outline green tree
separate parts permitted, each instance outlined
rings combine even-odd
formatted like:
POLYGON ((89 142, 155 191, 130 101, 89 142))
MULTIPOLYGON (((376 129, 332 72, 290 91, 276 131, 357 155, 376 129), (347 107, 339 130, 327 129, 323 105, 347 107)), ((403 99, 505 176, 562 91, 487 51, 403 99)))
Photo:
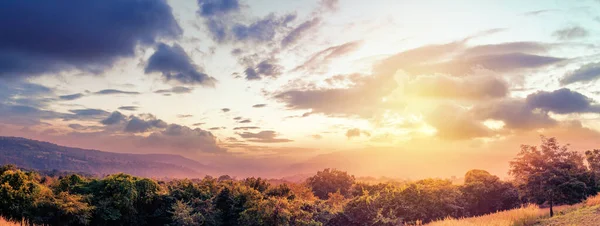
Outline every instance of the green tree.
POLYGON ((311 188, 315 195, 321 199, 327 199, 329 193, 334 193, 338 191, 343 195, 347 197, 350 196, 351 188, 355 180, 354 176, 350 175, 346 172, 327 168, 326 170, 320 171, 314 176, 307 179, 307 183, 311 188))
POLYGON ((172 221, 173 221, 172 225, 179 226, 185 226, 202 225, 204 222, 204 217, 200 213, 194 212, 193 208, 189 205, 181 200, 177 200, 172 207, 172 211, 169 212, 172 214, 172 221))
POLYGON ((515 159, 510 162, 510 169, 509 173, 513 176, 518 187, 528 200, 539 204, 548 203, 550 210, 550 215, 554 216, 553 206, 557 204, 571 204, 579 202, 587 197, 588 195, 595 194, 596 187, 594 178, 584 164, 582 155, 575 151, 570 150, 568 145, 560 145, 558 141, 554 138, 541 137, 542 144, 538 147, 537 146, 521 145, 521 151, 515 159))
POLYGON ((465 203, 465 210, 467 214, 471 216, 492 213, 497 211, 511 209, 519 206, 520 202, 517 190, 511 183, 501 181, 497 176, 492 175, 486 171, 474 169, 476 170, 471 170, 466 173, 464 183, 460 188, 462 192, 465 203))

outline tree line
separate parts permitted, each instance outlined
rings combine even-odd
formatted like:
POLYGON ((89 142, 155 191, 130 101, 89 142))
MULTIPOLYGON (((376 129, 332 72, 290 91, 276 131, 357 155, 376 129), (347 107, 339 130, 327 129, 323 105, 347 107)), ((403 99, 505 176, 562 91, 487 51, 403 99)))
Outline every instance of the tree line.
POLYGON ((542 144, 538 146, 523 145, 519 154, 510 164, 510 174, 514 179, 510 181, 503 181, 498 177, 483 170, 471 170, 465 174, 464 183, 458 185, 443 179, 425 179, 411 182, 365 183, 356 180, 354 176, 340 170, 328 169, 318 172, 303 183, 276 183, 260 178, 235 179, 228 176, 162 181, 122 174, 116 174, 101 178, 75 174, 65 175, 43 175, 33 171, 21 170, 12 165, 0 166, 0 215, 6 220, 34 225, 331 225, 395 225, 423 223, 448 217, 470 217, 515 208, 527 203, 533 203, 550 206, 577 203, 599 191, 596 181, 600 168, 600 150, 590 150, 583 154, 569 149, 569 145, 560 145, 555 138, 542 138, 542 144))

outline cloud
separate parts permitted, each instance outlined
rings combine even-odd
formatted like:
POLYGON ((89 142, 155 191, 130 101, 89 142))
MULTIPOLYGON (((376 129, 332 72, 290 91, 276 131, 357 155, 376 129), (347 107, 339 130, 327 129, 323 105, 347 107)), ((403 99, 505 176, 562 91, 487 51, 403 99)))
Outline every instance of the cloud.
POLYGON ((59 99, 64 100, 70 101, 71 100, 75 100, 80 98, 84 96, 84 94, 80 93, 75 93, 77 94, 65 95, 59 96, 59 99))
POLYGON ((488 75, 478 76, 471 76, 457 77, 437 74, 439 75, 424 76, 420 76, 407 84, 406 88, 406 93, 419 96, 432 98, 465 99, 477 100, 482 99, 498 98, 505 97, 509 92, 509 86, 507 82, 495 76, 488 75))
POLYGON ((329 47, 314 54, 310 58, 300 65, 293 69, 293 71, 304 70, 311 72, 321 69, 329 64, 330 61, 334 59, 345 55, 357 49, 362 45, 363 41, 354 41, 352 42, 348 42, 340 45, 329 47))
POLYGON ((149 131, 155 128, 165 128, 167 127, 167 123, 162 120, 158 119, 157 119, 152 115, 146 115, 146 116, 142 118, 135 116, 131 116, 125 126, 124 130, 125 132, 136 133, 141 133, 149 131))
POLYGON ((210 87, 214 87, 217 80, 203 72, 202 68, 194 64, 192 60, 183 49, 182 47, 177 44, 170 46, 163 43, 159 43, 155 52, 148 60, 145 69, 145 73, 148 74, 155 72, 160 72, 166 81, 174 80, 181 84, 196 85, 201 85, 210 87))
POLYGON ((122 122, 126 121, 127 117, 121 113, 117 111, 115 111, 111 113, 110 116, 105 119, 101 121, 101 124, 106 125, 112 125, 119 124, 122 122))
POLYGON ((236 127, 232 130, 249 130, 260 129, 260 127, 252 126, 248 126, 246 127, 236 127))
POLYGON ((94 94, 99 95, 109 95, 116 94, 133 95, 137 95, 141 94, 141 93, 133 91, 125 91, 113 89, 106 89, 95 92, 94 94))
POLYGON ((186 87, 181 86, 177 86, 169 89, 162 89, 154 91, 154 93, 163 94, 179 94, 190 93, 194 90, 193 89, 186 87))
POLYGON ((591 112, 600 112, 600 107, 590 98, 580 93, 566 88, 562 88, 551 92, 541 91, 528 95, 526 101, 529 106, 534 109, 540 109, 558 114, 580 113, 591 112))
POLYGON ((154 146, 170 149, 175 149, 181 152, 195 152, 218 153, 226 152, 226 149, 218 146, 216 138, 211 132, 197 128, 196 129, 192 129, 186 126, 175 124, 170 124, 163 130, 151 133, 147 138, 143 139, 143 146, 154 146))
POLYGON ((292 21, 296 18, 296 14, 289 14, 281 16, 277 16, 271 13, 264 17, 249 23, 241 21, 233 15, 240 13, 240 3, 236 0, 198 0, 199 9, 197 14, 205 19, 205 23, 212 39, 218 43, 234 42, 253 43, 263 43, 272 41, 278 32, 282 31, 286 27, 288 23, 292 21))
POLYGON ((242 120, 237 123, 249 123, 253 122, 249 119, 244 119, 246 120, 242 120))
POLYGON ((189 114, 178 114, 177 117, 180 118, 186 118, 193 117, 193 115, 189 114))
POLYGON ((436 134, 439 138, 454 140, 468 139, 480 137, 486 137, 491 135, 492 131, 481 122, 476 119, 469 111, 459 106, 448 104, 442 104, 426 116, 427 123, 436 128, 437 133, 436 134))
POLYGON ((263 143, 278 143, 291 142, 294 140, 279 138, 275 138, 279 135, 274 131, 266 130, 268 131, 262 131, 257 133, 253 133, 249 132, 238 133, 239 136, 247 140, 247 141, 263 143))
POLYGON ((228 112, 231 110, 228 108, 222 108, 221 111, 224 112, 228 112))
POLYGON ((337 11, 339 7, 339 0, 321 0, 320 3, 321 7, 328 11, 337 11))
POLYGON ((299 25, 294 29, 291 31, 282 39, 281 44, 284 48, 295 43, 299 40, 309 31, 320 24, 321 19, 317 17, 307 21, 299 25))
POLYGON ((241 117, 237 116, 239 117, 235 117, 232 119, 236 120, 240 120, 243 118, 241 117))
POLYGON ((198 0, 197 2, 199 6, 198 14, 205 17, 225 14, 236 11, 240 10, 240 5, 238 0, 198 0))
POLYGON ((106 116, 110 114, 109 112, 99 109, 75 109, 73 110, 69 110, 69 111, 77 116, 86 117, 106 116))
POLYGON ((371 136, 371 134, 367 131, 362 130, 358 128, 353 128, 348 130, 347 130, 346 134, 345 134, 348 139, 351 139, 355 137, 360 137, 362 135, 367 136, 371 136))
POLYGON ((219 130, 222 128, 220 127, 213 127, 209 128, 209 130, 219 130))
POLYGON ((248 67, 244 72, 246 75, 246 79, 249 80, 259 80, 263 78, 264 77, 268 77, 275 78, 282 74, 283 66, 279 65, 277 60, 273 59, 267 59, 269 60, 264 60, 259 63, 256 67, 248 67))
POLYGON ((319 140, 323 138, 322 135, 318 134, 315 134, 311 135, 312 138, 316 140, 319 140))
POLYGON ((555 31, 552 35, 558 39, 561 40, 570 40, 582 38, 586 37, 589 35, 589 31, 582 27, 578 26, 569 26, 571 27, 566 27, 555 31))
POLYGON ((251 107, 255 108, 262 108, 267 106, 267 104, 256 104, 251 107))
POLYGON ((474 116, 481 120, 499 120, 503 122, 508 129, 529 130, 534 129, 551 127, 557 124, 557 122, 549 116, 547 111, 537 111, 531 108, 524 99, 506 98, 487 102, 474 106, 472 110, 474 116))
POLYGON ((368 118, 379 112, 381 112, 386 108, 387 104, 382 102, 382 98, 388 95, 398 87, 398 83, 394 79, 393 74, 378 73, 370 76, 349 76, 353 85, 346 88, 299 89, 293 89, 277 93, 273 96, 277 101, 285 103, 287 108, 299 110, 302 109, 311 109, 311 114, 318 113, 334 116, 359 116, 368 118))
POLYGON ((159 39, 172 39, 180 36, 182 31, 174 17, 170 6, 163 0, 133 1, 107 0, 88 4, 76 1, 66 1, 59 3, 52 3, 45 1, 21 2, 4 1, 0 3, 0 26, 3 30, 18 31, 5 33, 0 37, 0 77, 12 76, 32 76, 69 71, 75 69, 87 72, 98 73, 110 68, 114 62, 122 58, 134 56, 136 48, 141 45, 152 45, 159 39), (22 15, 28 15, 25 20, 22 15))
POLYGON ((264 18, 247 25, 239 23, 234 24, 231 29, 232 34, 234 41, 247 41, 251 42, 260 43, 267 42, 273 40, 279 29, 284 26, 289 22, 287 16, 277 17, 273 14, 270 14, 264 18))
POLYGON ((118 108, 119 110, 132 111, 137 111, 139 107, 137 106, 122 106, 118 108))
POLYGON ((596 62, 598 63, 592 63, 584 65, 577 69, 566 74, 565 77, 560 80, 561 85, 566 85, 578 82, 590 82, 600 78, 600 62, 596 62))

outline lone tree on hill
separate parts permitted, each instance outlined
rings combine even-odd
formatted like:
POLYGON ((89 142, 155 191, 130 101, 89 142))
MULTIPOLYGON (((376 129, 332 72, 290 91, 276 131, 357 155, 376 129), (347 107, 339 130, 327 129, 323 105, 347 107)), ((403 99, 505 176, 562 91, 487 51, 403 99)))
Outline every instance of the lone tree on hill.
POLYGON ((539 147, 535 146, 525 145, 521 145, 521 151, 515 159, 510 162, 510 169, 509 173, 515 177, 515 182, 527 201, 535 202, 539 204, 548 203, 550 208, 550 215, 553 216, 553 206, 557 204, 573 204, 581 201, 588 196, 596 193, 595 189, 596 187, 594 175, 588 170, 584 164, 584 159, 582 155, 575 151, 569 150, 569 145, 565 145, 561 146, 555 138, 548 138, 541 136, 542 143, 539 147))

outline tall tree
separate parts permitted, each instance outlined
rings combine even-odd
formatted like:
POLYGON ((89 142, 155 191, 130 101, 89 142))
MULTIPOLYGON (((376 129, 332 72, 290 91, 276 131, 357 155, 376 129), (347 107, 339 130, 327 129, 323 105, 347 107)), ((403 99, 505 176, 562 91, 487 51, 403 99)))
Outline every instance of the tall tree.
POLYGON ((315 195, 321 199, 327 199, 329 193, 334 193, 338 191, 345 196, 350 196, 350 190, 355 180, 354 176, 350 175, 346 172, 334 169, 327 169, 320 171, 314 176, 307 179, 307 183, 312 189, 315 195))
POLYGON ((586 198, 588 195, 595 194, 595 180, 584 164, 583 156, 577 152, 569 149, 569 145, 560 145, 558 141, 554 138, 547 138, 542 136, 541 139, 542 144, 539 146, 521 145, 521 151, 515 159, 510 162, 510 169, 509 173, 515 178, 515 182, 528 200, 540 204, 547 203, 550 207, 550 215, 553 216, 553 206, 557 204, 570 204, 578 202, 586 198))
POLYGON ((484 170, 471 170, 466 173, 464 184, 460 187, 465 204, 465 210, 467 214, 472 216, 495 212, 500 210, 504 210, 518 207, 520 203, 519 200, 518 192, 514 186, 510 183, 501 181, 498 177, 484 170))

